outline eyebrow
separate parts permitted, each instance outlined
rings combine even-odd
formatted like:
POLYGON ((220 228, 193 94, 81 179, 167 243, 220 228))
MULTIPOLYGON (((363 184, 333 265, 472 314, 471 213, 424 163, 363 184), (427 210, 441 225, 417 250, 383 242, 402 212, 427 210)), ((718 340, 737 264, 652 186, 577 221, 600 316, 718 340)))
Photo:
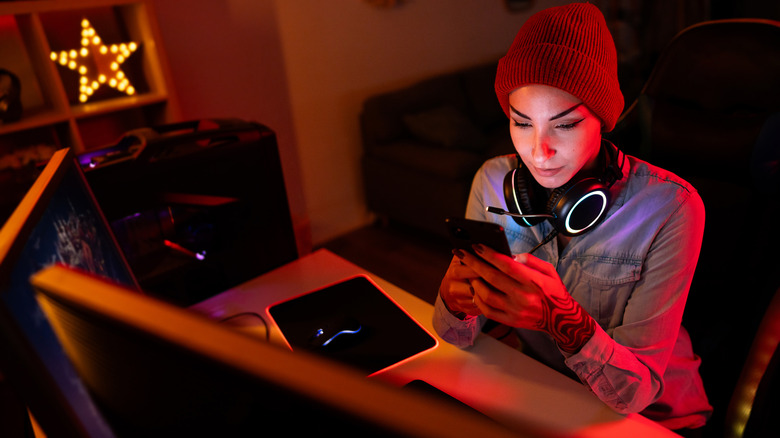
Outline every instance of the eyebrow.
MULTIPOLYGON (((565 116, 570 113, 583 104, 583 101, 577 104, 550 118, 549 121, 555 120, 565 116)), ((531 120, 530 117, 522 113, 510 105, 511 111, 519 116, 529 120, 531 120)))

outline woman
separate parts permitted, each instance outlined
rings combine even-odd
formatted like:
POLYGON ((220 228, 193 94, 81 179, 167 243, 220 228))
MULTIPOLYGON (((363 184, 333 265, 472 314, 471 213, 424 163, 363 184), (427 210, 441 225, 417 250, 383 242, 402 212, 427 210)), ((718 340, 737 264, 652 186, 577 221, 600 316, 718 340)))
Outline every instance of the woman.
POLYGON ((488 319, 514 328, 524 351, 552 367, 580 379, 605 403, 620 413, 638 412, 672 429, 695 429, 704 425, 711 412, 698 372, 699 360, 680 321, 700 249, 704 223, 704 207, 698 194, 689 184, 673 174, 635 158, 621 154, 600 135, 613 129, 624 103, 619 89, 615 46, 600 10, 589 4, 572 4, 539 11, 523 25, 509 50, 499 63, 496 80, 496 94, 510 121, 510 133, 518 156, 495 157, 484 164, 473 181, 466 217, 501 224, 505 229, 514 255, 513 259, 476 244, 474 252, 456 251, 440 287, 433 326, 444 340, 464 348, 471 345, 488 319), (596 198, 606 203, 576 226, 559 219, 596 198), (545 220, 498 215, 486 211, 486 207, 498 207, 519 214, 555 213, 555 218, 545 220))

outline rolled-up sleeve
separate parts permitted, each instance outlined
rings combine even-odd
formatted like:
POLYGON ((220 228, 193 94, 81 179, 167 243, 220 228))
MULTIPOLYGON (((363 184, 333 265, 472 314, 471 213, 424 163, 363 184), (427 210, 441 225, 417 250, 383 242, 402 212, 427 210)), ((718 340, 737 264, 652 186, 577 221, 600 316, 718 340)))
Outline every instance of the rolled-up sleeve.
POLYGON ((445 306, 441 297, 437 296, 434 308, 433 326, 438 335, 445 341, 460 348, 464 348, 472 346, 481 329, 484 318, 478 317, 468 317, 461 319, 450 313, 445 306))

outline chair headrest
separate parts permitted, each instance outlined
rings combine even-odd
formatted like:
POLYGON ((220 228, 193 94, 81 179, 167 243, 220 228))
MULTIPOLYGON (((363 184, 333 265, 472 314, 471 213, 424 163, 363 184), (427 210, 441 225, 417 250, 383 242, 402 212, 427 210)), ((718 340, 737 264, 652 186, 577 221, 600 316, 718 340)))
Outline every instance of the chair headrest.
POLYGON ((677 102, 678 104, 732 114, 776 111, 780 103, 780 87, 777 82, 780 77, 780 22, 760 19, 733 19, 709 21, 686 28, 673 39, 661 55, 642 93, 654 98, 677 102))

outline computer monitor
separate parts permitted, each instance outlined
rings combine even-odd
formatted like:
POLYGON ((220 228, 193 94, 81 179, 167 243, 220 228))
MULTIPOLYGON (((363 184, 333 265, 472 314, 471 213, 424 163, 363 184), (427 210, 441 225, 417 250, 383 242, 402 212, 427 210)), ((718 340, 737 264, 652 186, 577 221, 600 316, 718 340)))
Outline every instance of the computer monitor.
POLYGON ((82 268, 138 291, 137 283, 96 203, 72 152, 68 149, 62 149, 54 154, 18 206, 0 230, 0 374, 25 402, 39 424, 47 433, 68 436, 111 436, 110 430, 94 405, 78 375, 65 354, 50 325, 37 304, 29 279, 30 275, 44 267, 57 262, 82 268))
POLYGON ((88 387, 117 434, 131 436, 239 436, 273 433, 294 436, 313 436, 325 433, 354 436, 524 436, 523 432, 510 431, 479 413, 417 391, 366 378, 356 370, 306 352, 296 352, 233 330, 196 313, 72 268, 54 265, 31 277, 39 302, 88 387))

